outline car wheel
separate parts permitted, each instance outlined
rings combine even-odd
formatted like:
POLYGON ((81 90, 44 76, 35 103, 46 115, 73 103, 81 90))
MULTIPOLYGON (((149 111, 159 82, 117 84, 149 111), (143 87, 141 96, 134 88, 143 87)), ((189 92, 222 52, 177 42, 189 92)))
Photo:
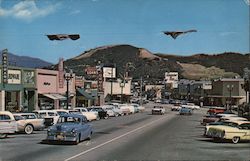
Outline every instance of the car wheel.
POLYGON ((80 144, 80 140, 81 136, 79 133, 78 137, 77 137, 75 142, 74 143, 76 146, 79 142, 80 144))
POLYGON ((87 138, 89 140, 91 140, 93 132, 91 131, 87 138))
POLYGON ((232 138, 232 142, 235 144, 237 144, 239 141, 240 139, 241 138, 236 136, 232 138))
POLYGON ((97 121, 101 119, 100 118, 98 115, 96 119, 97 121))
POLYGON ((109 115, 107 115, 103 118, 106 119, 110 118, 109 117, 109 115))
POLYGON ((1 140, 2 139, 7 137, 7 134, 5 134, 1 133, 0 136, 1 140))
POLYGON ((26 134, 32 134, 34 130, 33 126, 29 124, 25 126, 24 131, 26 134))

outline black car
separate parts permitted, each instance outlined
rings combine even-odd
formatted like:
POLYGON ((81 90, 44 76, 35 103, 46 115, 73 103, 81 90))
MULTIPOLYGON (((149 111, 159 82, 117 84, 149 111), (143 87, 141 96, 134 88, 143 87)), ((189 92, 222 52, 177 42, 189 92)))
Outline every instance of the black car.
POLYGON ((103 109, 103 108, 96 106, 95 106, 93 107, 88 108, 88 111, 94 111, 98 112, 98 114, 99 118, 104 119, 110 118, 109 117, 107 113, 108 112, 103 109))

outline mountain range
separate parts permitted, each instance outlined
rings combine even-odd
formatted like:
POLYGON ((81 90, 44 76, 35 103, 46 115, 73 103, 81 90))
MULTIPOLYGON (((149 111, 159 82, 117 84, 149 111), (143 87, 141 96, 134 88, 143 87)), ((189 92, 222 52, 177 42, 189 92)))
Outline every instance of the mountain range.
MULTIPOLYGON (((29 57, 27 56, 20 56, 10 53, 8 53, 8 61, 9 65, 14 66, 30 68, 41 68, 45 67, 50 66, 53 64, 48 62, 47 62, 38 58, 29 57)), ((2 63, 2 53, 0 53, 0 63, 2 63)))

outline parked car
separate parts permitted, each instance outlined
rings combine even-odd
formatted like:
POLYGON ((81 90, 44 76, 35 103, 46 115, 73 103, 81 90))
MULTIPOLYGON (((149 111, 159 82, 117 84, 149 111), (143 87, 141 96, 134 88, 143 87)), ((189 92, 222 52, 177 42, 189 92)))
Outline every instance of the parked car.
POLYGON ((205 125, 204 126, 210 123, 219 121, 219 120, 221 116, 215 115, 205 115, 202 120, 201 123, 201 125, 205 125))
POLYGON ((91 112, 98 112, 98 114, 99 118, 104 119, 108 119, 109 118, 109 114, 108 116, 107 111, 105 111, 102 107, 98 106, 93 106, 87 109, 91 112))
POLYGON ((86 117, 88 121, 99 120, 100 120, 100 118, 97 111, 90 111, 86 108, 82 107, 77 107, 73 109, 76 110, 80 112, 86 117))
POLYGON ((106 108, 104 107, 109 107, 110 108, 117 114, 119 115, 117 116, 120 116, 124 115, 122 110, 119 106, 118 108, 118 105, 105 105, 102 107, 106 108))
POLYGON ((141 105, 133 103, 130 105, 134 106, 135 110, 135 112, 144 112, 145 111, 145 107, 143 106, 139 106, 141 105))
POLYGON ((226 110, 226 108, 222 107, 213 107, 209 108, 210 109, 206 112, 209 114, 215 114, 224 113, 226 110))
POLYGON ((46 127, 56 124, 59 118, 59 115, 56 111, 52 110, 35 110, 34 113, 39 117, 40 117, 44 119, 44 123, 45 127, 46 127))
POLYGON ((162 106, 154 106, 152 110, 152 115, 157 114, 164 115, 165 113, 165 108, 162 106))
POLYGON ((250 122, 248 121, 238 121, 237 124, 239 125, 235 126, 231 126, 221 125, 214 127, 209 128, 208 133, 210 133, 213 138, 217 140, 233 140, 231 141, 235 144, 239 142, 241 140, 250 140, 250 122))
POLYGON ((119 104, 118 106, 122 111, 124 116, 125 115, 131 114, 131 111, 130 106, 129 106, 126 104, 119 104))
POLYGON ((75 142, 73 143, 77 144, 83 140, 87 139, 91 139, 91 137, 93 133, 93 129, 91 125, 87 123, 87 119, 86 117, 82 115, 70 114, 66 114, 60 116, 57 124, 52 126, 48 128, 47 133, 47 140, 50 141, 64 141, 62 142, 68 141, 75 142))
POLYGON ((208 137, 212 137, 212 135, 211 131, 209 131, 210 128, 214 128, 214 127, 222 125, 225 126, 237 127, 239 125, 238 122, 240 121, 236 120, 232 120, 228 121, 221 121, 210 123, 207 125, 206 126, 204 129, 204 136, 208 137))
POLYGON ((192 115, 193 113, 193 109, 185 107, 181 107, 180 111, 179 109, 179 114, 182 115, 192 115))
POLYGON ((27 134, 32 134, 34 130, 43 130, 45 126, 44 125, 44 119, 40 118, 39 119, 35 113, 14 113, 13 115, 17 123, 17 132, 25 132, 27 134))
POLYGON ((8 111, 0 111, 0 138, 4 138, 7 137, 8 134, 14 134, 17 129, 17 124, 14 117, 12 113, 8 111))

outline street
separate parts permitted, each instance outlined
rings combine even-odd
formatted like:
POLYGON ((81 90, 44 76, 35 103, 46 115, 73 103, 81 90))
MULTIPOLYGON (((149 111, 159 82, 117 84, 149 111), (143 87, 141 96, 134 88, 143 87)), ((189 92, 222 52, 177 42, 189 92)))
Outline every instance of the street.
POLYGON ((21 134, 9 135, 8 138, 0 140, 0 160, 9 160, 13 161, 22 160, 93 160, 248 160, 250 157, 250 146, 249 142, 244 142, 237 144, 233 144, 230 142, 217 143, 208 138, 203 137, 203 132, 204 128, 200 125, 200 121, 207 109, 195 110, 193 115, 189 116, 184 116, 178 115, 178 112, 171 111, 165 104, 167 113, 164 115, 151 115, 150 110, 154 104, 146 104, 146 112, 126 116, 116 117, 104 120, 89 122, 93 125, 95 132, 91 140, 84 141, 77 145, 53 143, 49 144, 44 140, 46 137, 46 131, 35 131, 34 134, 29 135, 21 134))

